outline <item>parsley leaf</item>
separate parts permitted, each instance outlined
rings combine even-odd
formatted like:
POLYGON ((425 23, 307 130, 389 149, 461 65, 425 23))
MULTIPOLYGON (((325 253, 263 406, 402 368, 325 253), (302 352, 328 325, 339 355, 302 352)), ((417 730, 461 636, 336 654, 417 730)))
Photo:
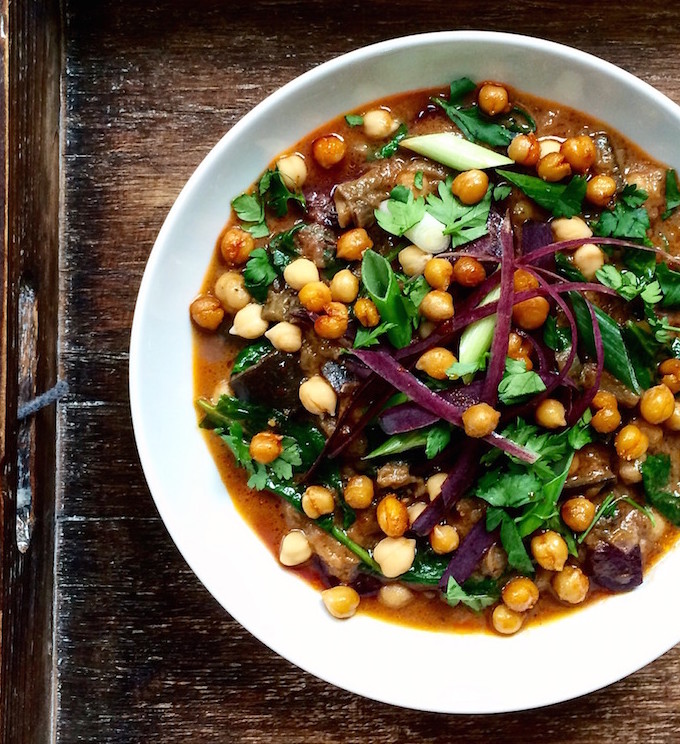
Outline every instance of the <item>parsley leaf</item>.
POLYGON ((293 475, 293 466, 300 466, 302 462, 300 449, 295 439, 291 437, 284 436, 281 441, 282 447, 282 451, 279 456, 268 465, 269 468, 273 474, 280 479, 286 481, 291 480, 293 475))
POLYGON ((258 190, 261 196, 265 198, 266 203, 274 212, 279 217, 286 215, 288 210, 288 201, 292 200, 297 203, 304 209, 306 205, 305 198, 302 193, 292 192, 288 189, 278 168, 274 170, 268 170, 261 178, 258 186, 258 190))
POLYGON ((427 459, 432 459, 447 447, 451 439, 451 427, 443 422, 435 425, 429 430, 427 437, 425 454, 427 459))
POLYGON ((568 184, 546 182, 537 177, 500 169, 496 169, 497 174, 509 181, 540 206, 553 213, 554 217, 572 217, 580 213, 586 190, 586 179, 581 176, 574 176, 568 184))
POLYGON ((424 276, 420 275, 409 278, 400 274, 398 277, 403 281, 402 290, 402 294, 404 298, 404 305, 407 313, 411 319, 414 329, 419 326, 421 319, 419 308, 422 301, 431 289, 424 276))
POLYGON ((650 227, 649 214, 642 204, 648 198, 648 194, 633 184, 628 184, 619 195, 619 200, 611 211, 604 211, 597 222, 593 226, 593 231, 596 236, 620 238, 649 243, 647 236, 647 231, 650 227))
POLYGON ((522 506, 533 501, 541 486, 541 481, 537 475, 519 466, 516 471, 508 472, 499 479, 499 473, 494 470, 487 471, 478 481, 474 492, 475 496, 496 507, 510 508, 522 506))
POLYGON ((402 123, 398 128, 393 138, 379 149, 371 156, 367 158, 368 160, 385 159, 391 157, 397 152, 400 142, 407 136, 408 132, 406 124, 402 123))
POLYGON ((265 221, 264 205, 258 195, 244 193, 232 200, 231 204, 235 211, 238 217, 243 223, 243 228, 255 237, 265 237, 269 231, 265 221))
POLYGON ((524 574, 534 573, 534 567, 526 549, 515 521, 502 509, 491 508, 487 510, 487 519, 486 524, 487 530, 495 529, 500 523, 500 530, 501 542, 507 554, 509 565, 524 574))
POLYGON ((277 278, 278 274, 277 270, 271 264, 269 255, 264 248, 257 248, 251 252, 243 272, 244 281, 247 290, 254 299, 261 303, 265 302, 269 287, 273 281, 277 278))
POLYGON ((452 607, 462 604, 476 612, 479 612, 487 607, 496 603, 501 595, 497 584, 495 581, 488 579, 478 582, 474 582, 469 580, 462 586, 457 583, 453 577, 449 577, 445 597, 448 604, 452 607))
POLYGON ((440 182, 438 188, 439 198, 433 194, 427 195, 427 211, 440 222, 445 225, 444 234, 451 235, 451 242, 453 248, 463 245, 488 233, 487 224, 491 203, 491 187, 487 191, 483 199, 475 205, 469 206, 463 205, 451 192, 452 177, 450 175, 445 182, 440 182))
POLYGON ((662 307, 675 307, 680 306, 680 272, 672 270, 663 262, 656 265, 656 278, 663 294, 662 307))
POLYGON ((506 358, 504 377, 499 384, 498 395, 501 402, 508 405, 522 402, 532 395, 544 391, 546 387, 540 376, 535 371, 527 371, 525 361, 506 358))
POLYGON ((678 187, 676 174, 674 170, 670 169, 666 171, 665 194, 665 198, 666 210, 661 214, 663 221, 669 218, 674 210, 680 205, 680 191, 678 187))
POLYGON ((646 304, 657 304, 662 298, 661 288, 658 281, 648 281, 632 272, 626 270, 620 271, 610 264, 608 264, 597 270, 596 277, 600 283, 615 290, 625 300, 630 301, 639 296, 646 304))
POLYGON ((396 324, 390 322, 384 321, 373 328, 369 328, 359 325, 356 334, 353 346, 355 348, 367 348, 372 346, 379 345, 380 342, 378 337, 384 334, 396 326, 396 324))
POLYGON ((672 492, 665 490, 669 480, 671 471, 670 459, 669 455, 660 454, 658 455, 648 455, 640 468, 645 495, 649 503, 653 506, 664 516, 677 526, 680 525, 680 494, 676 491, 672 492))
POLYGON ((355 114, 348 114, 344 117, 347 124, 351 127, 361 126, 364 120, 363 116, 355 114))
POLYGON ((569 326, 558 326, 554 316, 548 316, 544 325, 543 339, 546 345, 551 349, 559 352, 564 351, 570 347, 572 342, 571 335, 571 330, 569 326))
POLYGON ((458 104, 445 101, 435 96, 431 101, 441 107, 447 115, 458 127, 466 138, 473 142, 482 142, 495 147, 507 147, 515 136, 513 132, 503 126, 485 118, 477 106, 471 106, 464 108, 458 104))
POLYGON ((464 377, 470 376, 470 378, 479 371, 485 370, 489 355, 488 352, 483 354, 475 361, 467 363, 455 362, 446 370, 447 378, 454 380, 464 377))
POLYGON ((373 212, 380 227, 389 233, 400 237, 422 219, 425 213, 425 201, 422 196, 415 200, 411 189, 397 185, 391 192, 390 199, 386 202, 385 209, 377 209, 373 212))
POLYGON ((512 188, 508 183, 502 183, 495 186, 492 193, 494 200, 499 202, 504 200, 511 194, 512 188))
POLYGON ((414 187, 419 190, 423 188, 423 179, 424 175, 422 170, 418 170, 414 177, 414 187))

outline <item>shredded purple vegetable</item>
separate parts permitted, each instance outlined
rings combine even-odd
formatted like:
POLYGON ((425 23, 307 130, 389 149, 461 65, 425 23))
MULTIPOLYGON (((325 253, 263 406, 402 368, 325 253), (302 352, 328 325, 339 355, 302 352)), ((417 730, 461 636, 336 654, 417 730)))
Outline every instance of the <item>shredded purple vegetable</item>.
POLYGON ((475 524, 467 535, 461 541, 442 576, 439 585, 442 591, 446 591, 449 578, 453 578, 458 584, 463 584, 471 575, 485 554, 498 539, 496 531, 491 533, 487 532, 484 518, 475 524))

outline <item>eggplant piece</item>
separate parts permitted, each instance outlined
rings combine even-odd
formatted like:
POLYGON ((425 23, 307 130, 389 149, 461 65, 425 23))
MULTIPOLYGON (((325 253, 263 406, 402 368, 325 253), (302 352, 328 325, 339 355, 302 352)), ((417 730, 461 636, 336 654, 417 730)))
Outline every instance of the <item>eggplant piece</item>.
POLYGON ((345 386, 349 385, 356 382, 356 378, 345 366, 333 361, 328 361, 323 366, 321 372, 324 377, 338 395, 342 393, 345 386))
POLYGON ((615 475, 611 469, 610 458, 609 454, 605 448, 599 445, 587 445, 578 454, 578 466, 575 473, 567 477, 564 486, 564 490, 583 490, 598 487, 603 488, 608 485, 613 485, 616 481, 615 475))
POLYGON ((242 372, 230 378, 230 385, 236 397, 247 402, 252 402, 280 410, 297 410, 300 405, 298 390, 303 377, 299 361, 299 357, 277 351, 273 351, 242 372))
POLYGON ((588 567, 591 578, 601 586, 615 592, 629 591, 640 585, 643 580, 643 571, 641 550, 638 544, 626 551, 610 543, 600 542, 588 555, 588 567))

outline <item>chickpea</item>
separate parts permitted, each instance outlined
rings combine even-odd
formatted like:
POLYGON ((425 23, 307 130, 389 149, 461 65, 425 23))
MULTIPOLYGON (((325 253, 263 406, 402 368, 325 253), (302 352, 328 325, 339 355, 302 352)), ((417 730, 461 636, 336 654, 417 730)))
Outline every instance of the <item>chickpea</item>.
POLYGON ((400 609, 408 604, 412 601, 414 596, 412 591, 406 587, 399 584, 386 584, 380 587, 378 594, 378 601, 385 606, 391 609, 400 609))
POLYGON ((660 364, 658 369, 661 376, 661 383, 665 385, 674 394, 680 393, 680 359, 671 358, 664 361, 660 364))
POLYGON ((427 263, 425 267, 424 274, 426 280, 431 287, 435 289, 444 290, 448 289, 453 275, 453 267, 451 263, 445 259, 437 258, 432 258, 427 263))
POLYGON ((436 328, 436 324, 435 324, 430 321, 425 320, 420 323, 418 330, 418 334, 420 338, 424 340, 430 336, 436 328))
POLYGON ((556 532, 549 530, 539 535, 533 537, 531 541, 531 549, 533 557, 542 568, 552 571, 562 571, 568 557, 568 548, 566 543, 562 537, 556 532))
POLYGON ((549 182, 558 182, 571 175, 571 168, 569 164, 561 153, 551 152, 540 159, 537 165, 537 172, 539 177, 543 180, 549 182))
POLYGON ((335 274, 330 285, 331 293, 333 301, 349 304, 355 300, 358 294, 359 286, 359 279, 348 269, 343 269, 335 274))
POLYGON ((486 83, 479 88, 478 97, 478 104, 480 109, 489 116, 494 116, 501 113, 507 113, 510 109, 509 97, 507 89, 505 87, 491 83, 486 83))
POLYGON ((299 393, 300 400, 304 408, 309 412, 316 415, 320 415, 327 413, 331 415, 335 415, 337 403, 337 395, 331 386, 321 375, 316 375, 300 384, 299 393))
POLYGON ((282 451, 282 436, 269 431, 263 431, 254 435, 249 446, 249 453, 253 460, 262 464, 267 464, 272 462, 278 458, 282 451))
POLYGON ((499 604, 494 609, 492 615, 492 623, 495 630, 504 635, 512 635, 520 630, 524 621, 523 615, 516 612, 503 604, 499 604))
POLYGON ((398 123, 388 110, 380 108, 366 112, 363 117, 363 127, 365 135, 369 138, 374 139, 383 139, 387 137, 398 128, 398 123))
POLYGON ((540 402, 535 411, 535 420, 538 425, 548 429, 555 429, 566 426, 565 409, 564 405, 556 399, 547 398, 540 402))
POLYGON ((440 290, 431 290, 423 299, 419 308, 420 313, 429 320, 435 322, 439 322, 453 317, 454 313, 453 298, 448 292, 440 290))
POLYGON ((308 560, 312 554, 312 550, 309 542, 304 533, 300 530, 293 530, 284 536, 280 546, 279 559, 282 564, 289 567, 300 565, 308 560))
POLYGON ((615 180, 609 176, 605 175, 595 175, 587 182, 586 191, 586 200, 595 205, 601 207, 606 207, 615 194, 617 189, 615 180))
POLYGON ((369 477, 361 475, 355 475, 350 478, 344 489, 344 498, 346 502, 351 508, 360 509, 368 508, 371 504, 374 496, 374 488, 373 481, 369 477))
POLYGON ((443 555, 450 553, 457 549, 459 545, 459 535, 455 527, 447 524, 445 525, 436 525, 432 530, 430 534, 430 543, 434 552, 438 554, 443 555))
POLYGON ((409 524, 408 512, 406 506, 393 494, 389 494, 380 501, 377 507, 376 515, 379 527, 388 537, 396 538, 402 536, 408 528, 409 524))
POLYGON ((308 173, 304 158, 300 155, 296 153, 280 158, 277 162, 277 167, 287 188, 292 191, 299 190, 304 184, 307 178, 308 173))
POLYGON ((545 322, 548 316, 550 308, 549 302, 543 297, 538 296, 518 303, 513 306, 512 317, 517 326, 525 330, 535 330, 541 327, 545 322))
POLYGON ((533 608, 539 599, 539 590, 536 584, 530 579, 526 577, 515 577, 505 584, 502 590, 502 598, 506 607, 515 612, 521 613, 533 608))
POLYGON ((509 358, 519 361, 524 361, 527 372, 533 370, 533 363, 530 357, 532 350, 531 344, 518 334, 512 331, 509 336, 508 350, 507 355, 509 358))
POLYGON ((456 358, 448 349, 441 347, 434 347, 423 354, 418 360, 416 364, 416 369, 424 372, 432 378, 442 380, 447 379, 447 370, 456 362, 456 358))
POLYGON ((618 460, 618 475, 621 481, 626 484, 630 485, 642 482, 642 475, 640 471, 640 461, 638 460, 630 462, 625 460, 618 460))
POLYGON ((409 520, 409 524, 411 527, 420 516, 427 507, 426 503, 419 501, 417 501, 407 507, 408 518, 409 520))
POLYGON ((261 337, 267 329, 269 324, 262 316, 263 306, 255 303, 250 303, 236 313, 233 320, 233 324, 229 334, 248 339, 253 339, 261 337))
POLYGON ((559 153, 561 148, 561 141, 552 137, 546 137, 539 140, 540 153, 539 160, 549 154, 555 153, 559 153))
POLYGON ((663 384, 652 387, 644 392, 640 401, 640 411, 643 418, 648 422, 652 424, 659 424, 664 422, 673 414, 674 410, 675 400, 672 392, 666 385, 663 384))
POLYGON ((344 260, 353 261, 360 260, 365 251, 373 247, 373 242, 364 228, 354 228, 340 235, 337 241, 336 250, 337 257, 344 260))
POLYGON ((284 279, 289 286, 295 290, 298 291, 308 284, 319 282, 320 277, 318 269, 314 262, 305 258, 298 258, 289 263, 285 268, 283 274, 284 279))
POLYGON ((536 165, 540 157, 540 145, 534 133, 528 134, 520 134, 515 137, 510 144, 507 151, 508 156, 518 164, 527 167, 532 167, 536 165))
POLYGON ((218 299, 210 295, 201 295, 194 300, 190 306, 190 315, 194 323, 205 330, 214 331, 218 328, 224 318, 225 313, 218 299))
POLYGON ((635 422, 639 429, 647 436, 650 446, 655 447, 659 446, 663 440, 664 432, 662 426, 650 424, 645 419, 640 419, 635 422))
POLYGON ((470 256, 463 256, 456 261, 453 267, 453 277, 456 283, 467 288, 472 288, 481 284, 486 278, 486 271, 483 265, 476 259, 470 256))
POLYGON ((472 169, 461 173, 453 180, 452 187, 452 193, 465 205, 471 205, 479 203, 485 196, 488 188, 489 180, 487 175, 484 171, 477 169, 472 169))
POLYGON ((480 403, 470 406, 462 415, 462 419, 466 436, 473 438, 482 438, 487 436, 493 432, 497 426, 500 420, 500 412, 496 410, 486 403, 480 403))
POLYGON ((395 578, 409 570, 412 565, 415 558, 415 552, 416 540, 403 537, 392 538, 387 537, 378 542, 373 551, 373 558, 378 564, 383 575, 387 578, 395 578))
POLYGON ((437 473, 426 480, 426 486, 430 501, 434 500, 442 491, 443 483, 448 479, 448 473, 437 473))
POLYGON ((250 254, 255 246, 253 236, 249 233, 237 226, 228 229, 223 235, 220 241, 220 253, 225 263, 230 267, 237 267, 246 263, 250 254))
POLYGON ((576 216, 569 218, 564 218, 554 219, 551 223, 553 235, 556 241, 565 241, 592 237, 592 230, 581 217, 576 216))
POLYGON ((301 303, 308 311, 319 313, 332 301, 332 296, 330 288, 321 281, 314 281, 304 285, 299 291, 298 296, 301 303))
POLYGON ((360 597, 356 590, 351 587, 342 585, 339 585, 321 592, 322 601, 328 612, 334 617, 338 619, 346 619, 352 617, 356 612, 360 603, 360 597))
POLYGON ((593 399, 591 404, 595 409, 610 408, 618 408, 618 402, 615 396, 610 392, 603 390, 598 390, 593 399))
POLYGON ((674 410, 671 416, 665 421, 665 425, 668 430, 676 432, 680 430, 680 402, 675 401, 674 406, 674 410))
POLYGON ((604 266, 605 260, 605 254, 599 247, 594 244, 589 243, 579 247, 574 251, 573 258, 573 264, 583 275, 588 281, 592 281, 595 277, 597 271, 604 266))
POLYGON ((347 306, 339 302, 330 302, 324 307, 325 315, 322 315, 315 320, 314 327, 316 334, 322 338, 329 339, 336 339, 342 337, 347 330, 348 324, 348 311, 347 306))
POLYGON ((307 488, 303 495, 301 503, 304 513, 311 519, 317 519, 321 516, 332 513, 335 507, 333 495, 329 489, 321 486, 312 485, 307 488))
POLYGON ((528 271, 521 269, 517 269, 513 275, 513 288, 515 292, 520 292, 539 287, 539 283, 535 276, 528 271))
POLYGON ((571 137, 567 139, 562 143, 560 151, 567 162, 576 173, 584 173, 589 170, 594 163, 597 153, 595 145, 590 137, 586 135, 581 135, 576 137, 571 137))
POLYGON ((590 423, 593 429, 599 433, 606 434, 611 433, 617 429, 621 423, 621 415, 618 408, 605 407, 596 411, 592 418, 590 423))
POLYGON ((357 320, 365 327, 374 327, 378 325, 380 321, 380 316, 376 307, 372 300, 365 298, 361 298, 354 304, 354 314, 357 320))
POLYGON ((234 314, 251 302, 252 298, 245 287, 245 282, 242 274, 232 271, 227 271, 218 278, 215 284, 214 291, 222 306, 229 313, 234 314))
POLYGON ((426 265, 431 259, 431 255, 423 251, 413 244, 399 251, 398 259, 404 273, 409 277, 416 276, 423 274, 426 265))
POLYGON ((346 144, 343 138, 336 134, 329 134, 321 137, 315 140, 312 145, 312 154, 317 163, 324 169, 329 169, 339 163, 344 157, 347 149, 346 144))
POLYGON ((564 570, 552 577, 552 587, 559 599, 570 604, 578 604, 584 601, 588 593, 589 587, 589 580, 578 567, 569 565, 564 567, 564 570))
POLYGON ((264 335, 272 344, 277 350, 289 353, 293 353, 300 350, 302 343, 302 338, 301 329, 297 326, 289 322, 283 321, 271 327, 264 335))
POLYGON ((561 516, 566 525, 575 532, 583 532, 589 527, 592 522, 596 512, 595 505, 589 500, 583 497, 571 498, 564 502, 561 508, 561 516))

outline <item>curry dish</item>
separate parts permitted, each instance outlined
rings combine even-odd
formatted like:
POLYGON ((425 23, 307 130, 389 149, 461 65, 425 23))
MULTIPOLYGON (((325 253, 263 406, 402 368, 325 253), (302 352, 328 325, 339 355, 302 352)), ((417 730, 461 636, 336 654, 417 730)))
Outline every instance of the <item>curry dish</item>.
POLYGON ((232 200, 232 214, 217 242, 203 286, 190 308, 195 340, 195 389, 200 425, 232 499, 281 564, 318 586, 325 607, 337 619, 366 611, 394 621, 443 630, 488 630, 507 635, 614 592, 633 591, 655 560, 674 543, 680 524, 680 328, 680 215, 680 196, 675 171, 649 158, 620 134, 588 115, 493 82, 460 78, 448 88, 405 93, 368 104, 326 124, 277 157, 257 183, 232 200))

